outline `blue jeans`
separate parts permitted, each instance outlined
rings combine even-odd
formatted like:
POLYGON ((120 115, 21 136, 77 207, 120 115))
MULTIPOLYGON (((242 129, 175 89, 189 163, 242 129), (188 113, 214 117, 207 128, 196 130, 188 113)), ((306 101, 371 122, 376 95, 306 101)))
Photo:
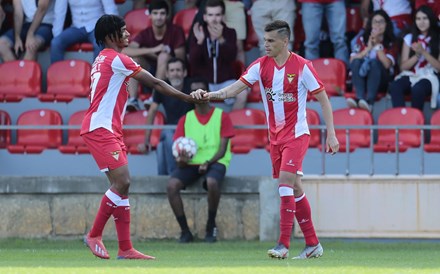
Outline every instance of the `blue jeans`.
POLYGON ((305 46, 305 58, 311 60, 320 58, 319 52, 320 36, 320 32, 322 23, 322 19, 325 15, 329 29, 330 39, 333 45, 335 58, 342 60, 348 67, 348 55, 349 55, 347 46, 345 41, 346 23, 346 16, 345 1, 340 0, 333 3, 326 4, 314 3, 302 3, 302 18, 306 39, 304 44, 305 46))
POLYGON ((350 67, 352 71, 352 80, 353 86, 356 91, 356 95, 357 99, 364 99, 370 104, 374 103, 379 90, 384 90, 387 88, 390 78, 389 73, 378 59, 370 59, 370 69, 365 77, 359 76, 359 71, 365 59, 355 59, 351 62, 350 67))
POLYGON ((161 133, 160 142, 157 147, 156 150, 158 169, 158 175, 171 175, 176 167, 176 162, 174 157, 172 153, 173 138, 175 130, 173 129, 162 129, 161 133))
POLYGON ((98 55, 102 48, 96 44, 94 33, 94 31, 89 32, 88 33, 84 27, 80 28, 70 27, 61 32, 61 34, 53 38, 51 42, 50 51, 51 63, 53 63, 64 59, 64 54, 67 48, 77 43, 81 43, 88 42, 93 44, 94 54, 94 59, 98 55))

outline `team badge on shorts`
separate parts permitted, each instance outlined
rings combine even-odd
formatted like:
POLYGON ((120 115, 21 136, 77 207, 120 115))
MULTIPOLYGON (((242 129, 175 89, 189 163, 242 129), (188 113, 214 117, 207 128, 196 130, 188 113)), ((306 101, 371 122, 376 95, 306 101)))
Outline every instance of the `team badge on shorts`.
POLYGON ((119 149, 118 151, 110 152, 113 158, 117 161, 118 161, 120 153, 119 149))

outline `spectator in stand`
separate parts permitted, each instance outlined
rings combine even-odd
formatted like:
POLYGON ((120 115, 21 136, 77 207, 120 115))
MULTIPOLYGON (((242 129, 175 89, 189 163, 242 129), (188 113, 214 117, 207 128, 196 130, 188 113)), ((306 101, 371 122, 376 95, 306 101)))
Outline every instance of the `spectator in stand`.
POLYGON ((386 12, 382 10, 378 10, 373 13, 368 22, 364 34, 358 38, 350 59, 350 66, 352 73, 352 78, 353 86, 356 92, 356 98, 348 98, 347 103, 349 107, 354 108, 358 107, 366 110, 371 111, 379 90, 386 90, 389 82, 392 78, 394 72, 393 67, 394 67, 397 54, 397 50, 394 41, 393 27, 390 18, 386 12))
POLYGON ((362 0, 361 5, 361 15, 363 18, 365 25, 368 20, 370 13, 370 4, 373 3, 373 12, 381 9, 385 11, 391 19, 393 25, 393 29, 395 37, 400 38, 404 35, 408 28, 411 24, 412 20, 412 10, 410 0, 362 0))
POLYGON ((302 16, 302 21, 306 38, 304 43, 305 49, 305 58, 311 60, 320 58, 319 49, 322 20, 324 16, 326 17, 330 39, 333 45, 334 51, 334 57, 342 61, 348 65, 348 54, 349 56, 347 45, 345 40, 346 24, 346 13, 345 2, 342 0, 299 0, 302 4, 301 8, 302 16))
MULTIPOLYGON (((181 229, 180 243, 187 243, 193 241, 193 236, 188 226, 180 193, 187 186, 195 183, 200 177, 204 177, 203 187, 208 193, 208 220, 207 220, 205 241, 210 243, 217 241, 217 228, 215 220, 221 195, 220 188, 231 158, 230 141, 234 134, 232 122, 228 114, 224 112, 219 108, 213 107, 207 102, 196 105, 195 109, 189 112, 179 120, 174 138, 175 139, 182 136, 192 138, 198 146, 196 155, 189 159, 185 153, 179 155, 176 159, 178 167, 172 174, 167 187, 168 198, 173 211, 181 229)), ((196 89, 200 89, 207 90, 208 84, 206 80, 202 80, 196 79, 191 85, 191 90, 196 89)))
POLYGON ((4 62, 18 59, 31 60, 36 60, 37 58, 38 51, 45 46, 48 46, 52 38, 52 26, 54 18, 54 0, 26 1, 24 0, 13 0, 14 25, 13 29, 8 30, 4 35, 0 37, 0 57, 4 62))
MULTIPOLYGON (((152 125, 158 109, 161 104, 165 110, 166 122, 167 125, 176 125, 179 119, 190 110, 193 109, 193 105, 177 99, 175 98, 166 96, 158 92, 154 92, 153 99, 148 111, 147 121, 146 125, 152 125)), ((171 175, 176 167, 176 163, 172 151, 173 138, 175 131, 174 129, 162 129, 161 133, 160 142, 156 148, 158 171, 158 175, 171 175)), ((187 76, 187 72, 185 64, 183 60, 173 57, 168 61, 166 74, 167 82, 176 89, 184 93, 189 94, 191 90, 186 77, 187 76)), ((151 149, 150 140, 152 131, 147 128, 145 143, 138 145, 139 152, 148 153, 151 149)))
MULTIPOLYGON (((133 9, 143 9, 147 7, 148 7, 151 2, 151 0, 133 0, 133 9)), ((173 16, 173 5, 175 2, 175 0, 165 0, 168 6, 168 8, 169 12, 167 16, 168 20, 171 20, 173 16)))
POLYGON ((0 31, 3 27, 3 22, 4 22, 6 18, 6 14, 3 8, 3 2, 4 1, 0 0, 0 31))
MULTIPOLYGON (((166 19, 169 12, 169 6, 165 0, 152 0, 149 5, 149 9, 152 25, 139 33, 123 51, 128 56, 133 57, 136 62, 140 63, 142 67, 148 70, 159 79, 165 79, 167 61, 172 57, 176 57, 184 60, 186 59, 185 46, 185 37, 182 28, 171 23, 166 19)), ((127 108, 129 110, 138 110, 141 108, 138 100, 138 82, 131 78, 129 85, 129 89, 130 97, 127 108)), ((143 102, 148 104, 151 102, 143 102)))
POLYGON ((420 6, 425 5, 429 6, 433 11, 437 18, 438 19, 437 24, 440 28, 440 1, 436 0, 415 0, 415 9, 418 9, 420 6))
MULTIPOLYGON (((191 75, 197 77, 202 77, 209 80, 209 90, 215 91, 227 86, 236 81, 233 68, 233 64, 236 59, 237 53, 237 40, 235 30, 227 27, 224 22, 225 3, 221 0, 207 0, 203 16, 204 24, 195 21, 193 28, 193 34, 189 42, 189 58, 191 75)), ((232 105, 232 109, 239 109, 244 108, 247 98, 247 91, 230 100, 225 100, 226 104, 232 105)))
POLYGON ((421 6, 416 10, 415 17, 415 23, 412 25, 411 32, 404 37, 404 43, 402 48, 400 69, 402 71, 390 85, 390 91, 393 107, 401 107, 405 106, 405 95, 411 95, 411 107, 417 108, 423 111, 425 99, 431 97, 431 108, 436 109, 439 90, 440 52, 440 36, 437 24, 436 14, 427 6, 421 6))
POLYGON ((283 20, 287 22, 292 25, 290 39, 288 47, 291 51, 293 48, 293 44, 294 36, 293 32, 295 17, 295 8, 296 10, 295 0, 277 0, 273 1, 261 0, 255 0, 252 5, 251 10, 251 14, 252 24, 257 35, 259 39, 259 44, 260 56, 264 56, 266 53, 265 48, 264 33, 265 33, 264 29, 267 24, 275 20, 283 20))
POLYGON ((64 54, 67 48, 77 43, 82 43, 87 42, 93 44, 94 58, 98 55, 101 49, 97 44, 94 37, 94 28, 97 20, 104 14, 112 14, 117 15, 118 13, 117 7, 114 0, 56 0, 55 5, 55 17, 52 31, 54 38, 51 42, 50 51, 51 63, 53 63, 64 59, 64 54), (64 30, 63 31, 68 6, 70 10, 72 21, 72 25, 64 30))

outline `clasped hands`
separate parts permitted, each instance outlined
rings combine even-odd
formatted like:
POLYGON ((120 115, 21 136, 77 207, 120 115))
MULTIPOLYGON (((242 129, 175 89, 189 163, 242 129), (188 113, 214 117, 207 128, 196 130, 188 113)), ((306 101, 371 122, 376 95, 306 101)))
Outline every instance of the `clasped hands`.
POLYGON ((205 90, 199 89, 196 90, 191 92, 190 95, 193 99, 195 99, 200 102, 208 102, 211 98, 210 94, 205 90))

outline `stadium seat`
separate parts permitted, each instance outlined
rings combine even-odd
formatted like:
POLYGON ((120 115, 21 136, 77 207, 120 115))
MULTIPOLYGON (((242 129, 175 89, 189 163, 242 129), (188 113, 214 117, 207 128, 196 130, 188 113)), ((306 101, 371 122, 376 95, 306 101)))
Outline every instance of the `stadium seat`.
POLYGON ((246 69, 244 64, 239 60, 235 60, 233 64, 233 68, 235 76, 235 79, 239 79, 245 70, 246 69))
POLYGON ((247 97, 247 101, 248 103, 255 102, 261 102, 262 100, 262 99, 259 82, 255 82, 250 91, 247 97))
MULTIPOLYGON (((318 112, 312 109, 306 109, 306 116, 309 127, 311 125, 320 125, 320 118, 318 112)), ((318 147, 321 143, 321 133, 319 129, 310 129, 310 136, 309 147, 318 147)))
POLYGON ((36 61, 19 60, 17 61, 11 61, 0 64, 0 102, 18 102, 27 97, 35 97, 41 93, 41 81, 42 73, 40 65, 36 61))
MULTIPOLYGON (((231 141, 231 152, 240 154, 247 153, 251 150, 255 148, 263 148, 267 145, 268 141, 268 133, 267 129, 248 129, 235 129, 235 135, 231 141)), ((246 109, 234 110, 229 113, 230 117, 234 126, 266 125, 266 120, 264 111, 256 109, 244 108, 246 109)))
POLYGON ((174 15, 173 20, 173 24, 180 26, 183 30, 185 35, 185 39, 188 39, 189 33, 190 35, 192 25, 194 18, 198 11, 198 9, 194 7, 194 8, 183 9, 179 11, 174 15))
POLYGON ((296 16, 294 26, 294 31, 293 29, 294 36, 293 49, 295 52, 299 52, 305 40, 305 35, 304 28, 302 22, 302 18, 301 9, 296 8, 296 16))
POLYGON ((361 29, 363 25, 363 22, 362 17, 360 11, 360 7, 358 6, 356 7, 347 7, 346 10, 347 19, 346 22, 346 32, 350 32, 354 34, 357 34, 361 29))
MULTIPOLYGON (((412 108, 399 107, 385 110, 379 116, 377 125, 382 126, 416 125, 423 126, 424 124, 424 117, 422 112, 418 109, 412 108)), ((378 129, 378 137, 377 144, 373 146, 375 152, 396 152, 396 138, 394 129, 378 129)), ((399 152, 404 152, 411 147, 419 147, 421 143, 421 129, 401 129, 399 132, 399 152)))
MULTIPOLYGON (((425 144, 424 148, 426 152, 440 152, 440 130, 438 129, 432 129, 430 132, 430 142, 427 144, 425 144)), ((430 120, 430 125, 435 126, 440 126, 440 110, 436 110, 438 111, 434 112, 430 120)))
POLYGON ((255 47, 258 47, 259 41, 258 37, 253 26, 251 18, 251 12, 249 11, 247 11, 246 16, 246 38, 244 42, 244 50, 247 51, 248 51, 255 47))
POLYGON ((346 90, 346 68, 344 62, 338 59, 334 58, 321 58, 312 60, 313 65, 316 71, 323 83, 326 91, 329 96, 338 96, 344 94, 346 90))
MULTIPOLYGON (((140 154, 137 148, 138 144, 145 143, 145 137, 146 129, 129 129, 123 128, 124 142, 127 147, 127 152, 133 154, 140 154)), ((128 125, 133 126, 138 125, 146 125, 146 120, 148 112, 144 110, 140 110, 135 112, 126 113, 124 120, 124 125, 128 125)), ((152 148, 155 149, 160 141, 161 129, 153 129, 150 141, 152 148)), ((154 125, 164 125, 165 118, 162 112, 157 111, 154 121, 154 125)))
POLYGON ((88 52, 93 51, 93 44, 91 43, 76 43, 68 48, 67 50, 70 51, 84 52, 88 52))
MULTIPOLYGON (((58 148, 61 153, 70 154, 80 154, 89 153, 89 151, 83 140, 83 139, 80 135, 80 129, 68 129, 68 140, 66 145, 60 145, 58 148)), ((82 110, 74 113, 70 116, 68 123, 69 126, 81 126, 84 117, 87 110, 82 110)))
POLYGON ((91 66, 88 62, 81 60, 63 60, 50 65, 47 71, 47 92, 38 96, 40 101, 47 102, 69 102, 76 97, 87 97, 90 93, 90 78, 91 66))
MULTIPOLYGON (((6 148, 10 143, 10 139, 11 131, 8 129, 0 129, 0 148, 6 148)), ((10 116, 6 111, 0 110, 0 125, 11 125, 11 120, 10 116)))
POLYGON ((148 9, 137 9, 129 11, 125 14, 124 19, 125 20, 127 29, 130 34, 130 40, 131 40, 140 32, 148 27, 152 24, 148 9))
MULTIPOLYGON (((9 145, 7 148, 10 153, 34 153, 32 154, 40 153, 44 150, 50 148, 58 148, 62 142, 62 129, 17 129, 17 141, 15 145, 9 145)), ((60 126, 63 124, 61 115, 57 111, 48 109, 35 109, 33 110, 25 111, 17 118, 17 126, 60 126)))
MULTIPOLYGON (((336 110, 333 112, 334 122, 335 126, 350 126, 354 125, 363 126, 371 126, 373 123, 373 119, 371 115, 368 111, 361 109, 347 108, 336 110)), ((349 132, 349 142, 350 146, 349 151, 352 152, 359 147, 369 147, 371 138, 369 129, 351 129, 349 132)), ((336 136, 339 142, 340 146, 340 151, 345 152, 347 147, 346 138, 346 129, 336 129, 336 136)))

